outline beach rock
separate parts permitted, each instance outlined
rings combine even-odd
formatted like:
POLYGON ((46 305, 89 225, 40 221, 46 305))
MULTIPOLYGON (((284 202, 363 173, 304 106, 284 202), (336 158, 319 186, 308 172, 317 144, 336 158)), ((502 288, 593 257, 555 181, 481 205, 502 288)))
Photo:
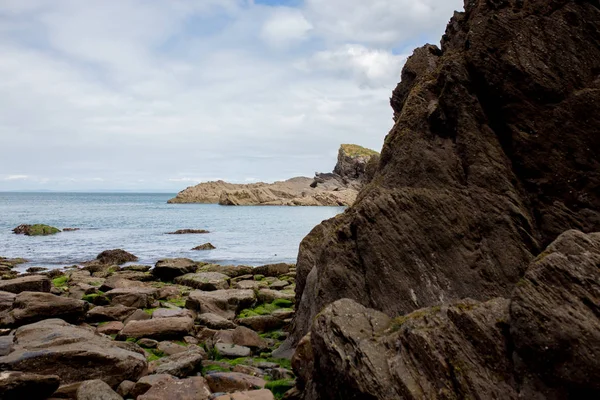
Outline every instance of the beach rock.
POLYGON ((184 258, 177 258, 173 259, 167 259, 159 260, 152 271, 152 274, 157 278, 164 281, 171 281, 179 276, 195 272, 197 268, 197 264, 192 260, 184 258))
POLYGON ((11 331, 9 329, 8 332, 2 332, 4 336, 0 336, 0 356, 4 356, 9 354, 13 349, 13 337, 7 334, 11 331))
POLYGON ((137 342, 138 345, 144 348, 155 348, 157 347, 159 342, 155 340, 146 338, 141 338, 143 339, 139 339, 137 342))
POLYGON ((73 232, 78 231, 81 229, 79 228, 73 228, 67 227, 69 228, 63 228, 62 231, 65 232, 73 232))
POLYGON ((159 343, 157 347, 159 351, 163 353, 168 356, 188 351, 188 347, 171 342, 167 341, 164 341, 159 343))
POLYGON ((98 379, 93 380, 88 380, 81 383, 77 390, 77 400, 124 400, 121 396, 111 389, 109 385, 103 381, 98 379))
POLYGON ((354 180, 361 180, 365 175, 366 167, 373 156, 379 156, 377 152, 363 147, 351 144, 342 144, 338 152, 337 162, 333 172, 343 178, 354 180))
POLYGON ((211 391, 216 393, 221 392, 229 393, 239 391, 244 391, 264 388, 266 383, 263 379, 245 374, 230 372, 219 372, 217 373, 213 373, 206 376, 206 380, 211 391))
POLYGON ((186 286, 205 291, 212 291, 225 289, 229 289, 229 276, 216 272, 200 272, 198 273, 191 273, 175 278, 175 283, 186 286))
POLYGON ((140 378, 134 385, 130 392, 130 396, 135 399, 139 396, 143 395, 154 386, 160 384, 162 385, 168 383, 173 382, 178 379, 168 374, 153 374, 155 375, 150 375, 140 378))
POLYGON ((244 275, 252 274, 253 267, 241 265, 238 266, 230 265, 206 264, 208 265, 201 266, 198 270, 198 272, 217 272, 228 276, 232 278, 240 277, 244 275))
POLYGON ((373 181, 363 189, 353 207, 316 227, 301 243, 297 266, 297 309, 289 344, 292 348, 308 331, 315 316, 328 304, 344 297, 394 316, 468 297, 481 301, 509 296, 530 262, 541 250, 568 228, 589 232, 600 231, 600 145, 594 132, 600 131, 600 119, 587 117, 600 111, 598 76, 600 68, 600 47, 588 45, 597 42, 598 5, 570 0, 554 2, 490 1, 465 1, 465 13, 456 13, 448 25, 441 48, 429 45, 417 49, 403 67, 402 78, 391 99, 395 122, 385 141, 373 181), (565 133, 555 127, 569 125, 565 133))
POLYGON ((49 397, 58 389, 60 382, 59 377, 55 375, 41 375, 12 371, 4 371, 0 373, 0 398, 4 400, 43 400, 49 397))
POLYGON ((143 395, 138 397, 138 400, 162 400, 166 399, 173 400, 208 400, 211 393, 204 377, 198 376, 180 380, 165 382, 155 385, 143 395))
POLYGON ((124 323, 126 326, 129 322, 134 321, 144 321, 149 320, 153 317, 142 309, 136 309, 130 316, 125 319, 124 323))
POLYGON ((98 289, 104 292, 107 292, 114 289, 122 288, 145 287, 145 284, 139 281, 133 280, 125 279, 119 275, 113 275, 103 280, 103 284, 98 289))
POLYGON ((214 347, 219 354, 224 357, 231 358, 236 358, 247 357, 251 355, 251 350, 250 348, 233 344, 219 343, 215 343, 214 347))
POLYGON ((179 339, 189 334, 193 327, 193 319, 186 317, 178 317, 174 318, 161 318, 142 321, 132 321, 128 322, 118 336, 122 338, 148 338, 158 340, 179 339))
POLYGON ((137 309, 133 307, 128 307, 120 304, 112 306, 99 306, 95 307, 88 311, 86 318, 87 321, 92 322, 117 321, 123 321, 133 314, 137 309))
POLYGON ((266 389, 261 389, 259 390, 243 391, 226 394, 215 397, 213 400, 275 400, 273 394, 270 390, 266 389))
POLYGON ((232 329, 236 328, 237 325, 233 322, 219 315, 211 313, 205 313, 199 315, 196 320, 199 324, 208 327, 208 328, 217 330, 232 329))
POLYGON ((257 290, 261 288, 265 288, 268 287, 268 283, 261 281, 247 280, 244 280, 236 282, 231 286, 236 289, 253 290, 257 290))
POLYGON ((32 292, 50 292, 51 284, 47 276, 39 275, 31 275, 29 276, 20 277, 9 280, 0 280, 0 291, 9 292, 17 294, 25 291, 32 292))
POLYGON ((275 290, 281 290, 285 288, 290 285, 290 282, 282 280, 277 280, 269 285, 269 288, 275 290))
POLYGON ((31 268, 27 268, 26 272, 29 273, 33 274, 43 272, 48 270, 47 268, 41 267, 29 267, 31 268))
POLYGON ((111 321, 113 322, 108 322, 104 324, 97 327, 96 331, 99 333, 107 335, 117 334, 123 329, 124 325, 122 322, 118 321, 111 321))
POLYGON ((150 269, 153 267, 146 265, 130 265, 122 267, 122 271, 140 272, 142 273, 150 271, 150 269))
POLYGON ((284 321, 274 316, 270 315, 260 315, 257 316, 242 318, 235 320, 239 325, 247 327, 257 332, 266 332, 274 330, 281 328, 285 325, 284 321))
POLYGON ((192 250, 197 251, 203 251, 216 249, 216 247, 210 243, 206 243, 192 248, 192 250))
POLYGON ((111 300, 111 305, 115 306, 120 304, 127 307, 142 308, 150 308, 154 301, 155 301, 158 294, 158 290, 150 287, 129 287, 127 288, 121 288, 113 289, 105 293, 105 296, 111 300))
POLYGON ((3 324, 16 327, 50 318, 59 318, 68 322, 78 323, 85 317, 90 304, 84 301, 61 297, 49 293, 31 292, 22 292, 16 296, 11 309, 3 320, 3 324))
POLYGON ((185 317, 194 319, 196 316, 194 312, 190 310, 186 309, 182 309, 176 308, 172 309, 158 308, 152 314, 152 319, 162 318, 185 317))
POLYGON ((250 329, 243 326, 237 326, 233 331, 232 336, 232 340, 234 344, 251 348, 258 349, 263 349, 267 347, 266 342, 254 331, 250 329))
POLYGON ((16 294, 10 292, 0 291, 0 316, 4 315, 3 314, 11 309, 14 301, 16 297, 16 294))
POLYGON ((40 224, 29 225, 27 224, 22 224, 12 230, 14 234, 21 234, 27 236, 43 236, 52 235, 61 232, 59 229, 48 225, 40 224))
POLYGON ((112 250, 107 250, 100 253, 96 258, 99 263, 107 265, 120 265, 124 264, 128 262, 134 262, 138 260, 136 256, 128 252, 121 249, 116 249, 112 250))
POLYGON ((36 373, 44 375, 58 375, 63 385, 90 379, 101 379, 114 388, 123 380, 131 380, 135 381, 145 372, 147 364, 145 358, 138 353, 122 349, 114 344, 112 340, 95 334, 93 330, 71 325, 59 319, 49 319, 21 327, 16 330, 14 337, 15 344, 13 352, 6 356, 0 358, 0 369, 36 373))
POLYGON ((237 313, 253 304, 255 300, 255 293, 251 290, 243 290, 231 289, 229 290, 220 290, 208 292, 197 290, 190 293, 186 303, 187 308, 203 313, 213 313, 228 319, 233 319, 237 313))
POLYGON ((116 391, 117 393, 118 394, 124 398, 129 398, 131 392, 135 385, 135 382, 125 380, 118 386, 116 391))
POLYGON ((188 349, 188 351, 179 353, 151 362, 149 366, 149 372, 152 374, 168 374, 180 378, 184 378, 197 372, 201 369, 202 361, 207 358, 206 353, 201 348, 196 346, 197 347, 188 349))
POLYGON ((293 264, 279 263, 277 264, 272 264, 255 267, 253 271, 253 275, 262 275, 266 277, 277 277, 281 275, 289 273, 290 270, 293 266, 293 264))
POLYGON ((181 229, 174 232, 170 232, 167 234, 205 234, 210 233, 209 231, 201 229, 197 230, 198 229, 181 229))
POLYGON ((295 302, 295 296, 291 290, 289 294, 287 291, 274 290, 268 289, 261 289, 258 291, 257 298, 261 303, 271 303, 276 300, 280 299, 287 300, 293 303, 295 302))

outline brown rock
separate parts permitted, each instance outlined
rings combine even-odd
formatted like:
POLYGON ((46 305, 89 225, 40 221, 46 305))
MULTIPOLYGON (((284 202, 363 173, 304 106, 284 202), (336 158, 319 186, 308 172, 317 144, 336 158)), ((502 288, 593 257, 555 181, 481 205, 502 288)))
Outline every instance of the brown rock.
POLYGON ((112 390, 110 386, 105 383, 104 381, 96 379, 97 380, 91 380, 85 381, 81 383, 77 390, 77 400, 124 400, 121 396, 112 390))
POLYGON ((244 346, 256 349, 262 349, 267 347, 265 342, 256 332, 252 330, 242 326, 237 326, 234 330, 232 334, 232 339, 233 343, 240 346, 244 346))
POLYGON ((255 300, 255 293, 251 290, 241 290, 231 289, 229 290, 219 290, 210 292, 206 292, 198 290, 191 292, 186 303, 187 308, 198 311, 200 313, 214 313, 228 319, 233 319, 237 313, 253 304, 255 300))
POLYGON ((11 309, 5 319, 6 324, 12 326, 20 326, 51 318, 59 318, 69 322, 78 322, 82 320, 86 314, 90 304, 84 301, 61 297, 49 293, 33 292, 22 292, 16 296, 11 309))
POLYGON ((149 368, 149 372, 153 374, 168 374, 180 378, 185 378, 201 370, 202 360, 207 358, 206 353, 199 347, 196 346, 188 349, 188 351, 179 353, 151 362, 149 368))
POLYGON ((17 294, 27 291, 28 292, 50 292, 51 284, 47 276, 40 275, 32 275, 28 276, 20 277, 8 280, 0 280, 0 291, 9 292, 17 294))
POLYGON ((174 232, 170 232, 166 234, 203 234, 210 233, 209 231, 200 229, 201 230, 191 229, 182 229, 174 232))
POLYGON ((198 269, 198 272, 218 272, 233 278, 239 277, 244 275, 251 274, 253 270, 253 267, 240 265, 241 266, 227 265, 209 264, 203 266, 198 269))
POLYGON ((289 273, 291 267, 293 267, 293 264, 278 263, 280 264, 272 264, 255 267, 253 271, 253 275, 262 275, 266 277, 277 277, 281 275, 289 273))
POLYGON ((128 322, 119 334, 119 337, 126 338, 149 338, 158 340, 173 339, 178 339, 189 334, 193 327, 193 319, 186 317, 177 317, 175 318, 165 318, 153 319, 142 321, 132 321, 128 322))
POLYGON ((124 264, 128 262, 133 262, 139 260, 136 256, 121 249, 117 249, 113 250, 107 250, 100 253, 95 259, 102 264, 109 265, 120 265, 124 264))
POLYGON ((153 319, 161 318, 184 317, 195 318, 196 314, 192 311, 187 309, 172 308, 174 309, 159 308, 154 310, 152 314, 153 319))
POLYGON ((278 329, 285 325, 284 321, 278 318, 271 315, 259 315, 261 316, 256 316, 239 319, 235 321, 240 325, 247 327, 257 332, 266 332, 278 329))
POLYGON ((272 392, 266 389, 262 389, 258 390, 244 391, 221 395, 213 399, 215 400, 273 400, 275 399, 272 392))
POLYGON ((120 383, 116 391, 117 393, 118 394, 124 398, 129 398, 131 392, 135 385, 135 382, 134 382, 126 380, 120 383))
POLYGON ((167 341, 163 341, 158 344, 158 350, 168 356, 188 351, 188 347, 187 346, 183 346, 172 342, 167 341))
POLYGON ((198 273, 194 273, 188 274, 175 278, 175 283, 186 286, 205 291, 212 291, 225 289, 229 289, 229 276, 216 272, 202 272, 198 273))
POLYGON ((150 375, 140 378, 134 385, 130 392, 130 396, 135 399, 149 391, 152 387, 158 385, 162 385, 173 382, 178 379, 168 374, 156 374, 154 375, 150 375))
POLYGON ((158 293, 157 289, 149 287, 130 287, 128 288, 119 288, 111 290, 105 293, 105 296, 111 300, 111 305, 116 305, 120 304, 128 307, 141 308, 149 308, 155 300, 158 293))
POLYGON ((96 328, 97 332, 103 334, 108 335, 117 334, 123 329, 124 325, 122 322, 118 321, 113 321, 101 325, 96 328))
POLYGON ((193 248, 192 250, 199 251, 203 251, 216 249, 216 247, 210 243, 206 243, 201 245, 200 245, 193 248))
POLYGON ((295 297, 293 293, 285 293, 288 291, 283 291, 267 289, 260 289, 257 295, 258 300, 263 303, 272 303, 274 300, 279 299, 289 300, 290 301, 295 302, 295 297))
POLYGON ((124 306, 119 304, 114 306, 99 306, 95 307, 88 311, 86 319, 90 322, 119 321, 123 321, 133 314, 136 310, 136 308, 124 306))
POLYGON ((219 330, 228 329, 234 329, 237 325, 231 321, 219 315, 210 313, 206 313, 204 314, 200 314, 197 318, 197 322, 201 325, 205 326, 211 329, 219 330))
POLYGON ((263 389, 266 383, 263 379, 256 377, 239 373, 229 372, 221 372, 217 373, 213 373, 206 376, 206 378, 208 385, 213 392, 224 392, 229 393, 239 391, 258 389, 263 389))
POLYGON ((211 394, 205 379, 202 377, 192 377, 186 379, 167 382, 155 385, 143 395, 137 398, 140 400, 162 400, 166 399, 173 400, 207 400, 211 394))
POLYGON ((12 371, 4 371, 0 373, 0 398, 4 400, 42 400, 47 398, 59 388, 60 381, 59 377, 55 375, 41 375, 12 371))
POLYGON ((157 278, 164 281, 170 281, 179 276, 195 272, 197 268, 197 264, 192 260, 184 258, 176 258, 174 259, 167 259, 159 260, 151 272, 157 278))
POLYGON ((129 322, 134 321, 144 321, 149 320, 153 317, 151 315, 140 309, 136 309, 130 316, 125 319, 124 323, 126 326, 129 322))

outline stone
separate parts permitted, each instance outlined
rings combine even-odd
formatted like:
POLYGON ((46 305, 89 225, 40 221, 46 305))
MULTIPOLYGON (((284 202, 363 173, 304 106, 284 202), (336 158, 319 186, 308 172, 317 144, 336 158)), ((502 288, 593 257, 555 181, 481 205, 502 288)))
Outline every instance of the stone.
POLYGON ((231 371, 234 372, 242 373, 248 375, 261 377, 261 379, 265 375, 264 371, 258 368, 252 366, 241 364, 236 364, 231 371))
POLYGON ((186 317, 177 317, 175 318, 165 318, 153 319, 142 321, 132 321, 128 322, 118 336, 121 338, 148 338, 157 340, 178 339, 189 334, 193 328, 193 319, 186 317))
POLYGON ((290 282, 283 280, 277 280, 269 285, 269 288, 275 290, 281 290, 285 288, 290 285, 290 282))
POLYGON ((9 335, 5 336, 0 336, 0 356, 4 356, 10 354, 13 350, 13 337, 9 335))
POLYGON ((257 316, 249 317, 238 319, 236 321, 239 325, 244 326, 253 330, 257 332, 267 332, 281 328, 285 325, 284 321, 278 318, 271 315, 261 315, 257 316))
POLYGON ((116 305, 120 304, 128 307, 141 308, 149 308, 155 300, 158 293, 157 289, 149 287, 131 287, 129 288, 119 288, 111 290, 105 293, 105 296, 111 300, 111 305, 116 305))
POLYGON ((230 265, 206 264, 208 265, 201 266, 198 270, 198 272, 217 272, 228 276, 232 278, 240 277, 252 273, 253 267, 241 265, 238 266, 230 265))
POLYGON ((244 289, 257 290, 259 289, 268 287, 268 283, 261 281, 247 280, 243 280, 233 284, 233 288, 238 289, 244 289))
POLYGON ((146 338, 142 338, 137 341, 137 344, 142 347, 147 348, 155 348, 157 347, 159 342, 155 340, 146 338))
POLYGON ((210 313, 199 314, 196 320, 199 324, 207 327, 211 329, 219 330, 228 329, 234 329, 237 325, 233 322, 219 315, 210 313))
POLYGON ((122 271, 126 271, 143 272, 141 273, 150 271, 151 267, 152 266, 144 265, 130 265, 122 267, 122 271))
POLYGON ((216 272, 201 272, 199 273, 194 273, 188 274, 175 278, 175 283, 186 286, 205 291, 212 291, 224 289, 229 289, 229 276, 216 272))
POLYGON ((135 386, 135 382, 134 382, 126 380, 120 383, 116 391, 121 397, 125 398, 129 398, 132 390, 135 386))
POLYGON ((153 317, 151 315, 140 309, 136 309, 130 316, 125 319, 124 323, 126 326, 129 322, 134 321, 144 321, 149 320, 153 317))
POLYGON ((188 351, 179 353, 159 359, 150 363, 149 368, 149 372, 152 374, 168 374, 180 378, 184 378, 200 371, 202 363, 202 360, 206 359, 206 353, 201 348, 196 346, 195 348, 189 348, 188 351))
POLYGON ((143 283, 139 281, 125 279, 118 275, 112 275, 104 280, 103 284, 100 286, 99 290, 104 291, 102 292, 107 292, 113 289, 122 288, 143 287, 147 286, 143 283))
POLYGON ((145 357, 137 353, 120 348, 110 339, 95 334, 94 330, 70 325, 63 320, 55 319, 50 319, 21 327, 16 330, 14 335, 15 341, 14 350, 8 355, 0 358, 0 370, 9 370, 60 376, 61 384, 68 384, 90 379, 100 379, 114 387, 124 380, 136 381, 145 372, 147 365, 145 357))
POLYGON ((167 382, 155 385, 143 395, 138 397, 138 400, 162 400, 166 399, 173 400, 208 400, 211 393, 204 377, 199 376, 185 379, 167 382))
POLYGON ((130 396, 135 399, 144 394, 154 386, 157 385, 162 385, 173 382, 178 379, 168 374, 153 374, 155 375, 150 375, 140 378, 134 385, 130 392, 130 396))
POLYGON ((118 321, 112 321, 98 326, 96 330, 99 333, 107 335, 117 334, 123 329, 124 325, 122 322, 118 321))
POLYGON ((158 344, 158 350, 168 356, 188 351, 188 347, 171 342, 167 341, 163 341, 158 344))
POLYGON ((123 321, 133 314, 137 309, 133 307, 128 307, 120 304, 113 306, 99 306, 95 307, 88 311, 86 318, 88 322, 121 321, 123 321))
POLYGON ((180 234, 205 234, 210 233, 209 231, 201 229, 200 230, 194 229, 181 229, 174 232, 170 232, 166 234, 175 234, 179 235, 180 234))
POLYGON ((291 371, 288 370, 283 368, 274 368, 269 370, 268 369, 268 374, 271 378, 273 381, 282 380, 293 380, 294 376, 291 371))
POLYGON ((4 371, 0 373, 0 398, 4 400, 43 400, 49 397, 58 389, 60 382, 59 376, 53 375, 41 375, 12 371, 4 371))
POLYGON ((273 393, 267 389, 261 389, 259 390, 243 391, 227 394, 217 396, 212 400, 275 400, 273 393))
POLYGON ((49 269, 42 267, 30 267, 25 271, 28 273, 34 274, 46 271, 49 269))
POLYGON ((198 251, 203 251, 216 249, 216 247, 210 243, 205 243, 203 244, 195 247, 191 250, 198 251))
POLYGON ((152 319, 162 318, 183 317, 188 317, 194 319, 197 315, 192 311, 187 309, 183 309, 175 308, 173 309, 159 308, 152 313, 152 319))
POLYGON ((251 290, 243 290, 231 289, 229 290, 220 290, 208 292, 197 290, 191 292, 186 302, 186 307, 190 309, 198 311, 200 313, 214 313, 228 319, 233 319, 237 313, 253 304, 255 300, 255 293, 251 290))
POLYGON ((184 258, 176 258, 174 259, 164 259, 157 262, 151 272, 157 278, 163 281, 171 281, 179 276, 195 272, 197 268, 197 264, 192 260, 184 258))
POLYGON ((51 284, 47 276, 39 275, 31 275, 29 276, 20 277, 8 280, 0 280, 0 291, 9 292, 16 294, 27 291, 28 292, 50 292, 51 284))
POLYGON ((52 235, 61 232, 59 229, 48 225, 40 224, 29 225, 27 224, 22 224, 12 230, 14 234, 22 234, 26 236, 43 236, 52 235))
POLYGON ((109 265, 120 265, 124 264, 128 262, 134 262, 138 260, 136 256, 121 249, 117 249, 113 250, 107 250, 100 253, 95 259, 102 264, 109 265))
POLYGON ((263 349, 267 347, 266 342, 254 331, 250 329, 243 326, 239 326, 234 329, 232 335, 232 339, 234 344, 251 348, 256 349, 263 349))
POLYGON ((266 382, 262 379, 258 377, 232 372, 217 372, 206 376, 206 380, 211 391, 216 393, 221 392, 229 393, 239 391, 244 391, 264 388, 266 382))
POLYGON ((33 292, 22 292, 16 296, 11 309, 3 321, 7 325, 16 327, 51 318, 59 318, 69 322, 77 323, 85 317, 90 304, 84 301, 61 297, 49 293, 33 292))
POLYGON ((98 379, 93 380, 89 380, 82 382, 77 391, 77 400, 124 400, 121 396, 112 390, 110 386, 103 381, 98 379))
POLYGON ((250 348, 233 344, 220 343, 216 343, 214 347, 219 354, 224 357, 231 358, 236 358, 247 357, 251 355, 251 350, 250 348))
POLYGON ((293 265, 291 264, 279 263, 277 264, 272 264, 255 267, 253 271, 253 275, 262 275, 266 277, 278 277, 281 275, 289 273, 290 269, 293 265))
POLYGON ((0 291, 0 317, 4 313, 10 310, 16 297, 16 294, 10 292, 0 291))
POLYGON ((286 293, 286 291, 275 290, 267 289, 260 289, 257 295, 258 301, 265 303, 271 303, 275 300, 280 299, 289 300, 287 301, 295 302, 295 295, 292 293, 286 293))

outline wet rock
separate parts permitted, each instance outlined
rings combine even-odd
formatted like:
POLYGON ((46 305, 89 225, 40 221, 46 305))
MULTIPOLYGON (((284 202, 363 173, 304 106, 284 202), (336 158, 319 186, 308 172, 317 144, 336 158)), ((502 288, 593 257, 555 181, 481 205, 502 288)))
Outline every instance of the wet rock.
POLYGON ((175 278, 175 283, 186 286, 205 291, 212 291, 225 289, 229 289, 229 276, 216 272, 201 272, 199 273, 194 273, 188 274, 175 278))
POLYGON ((31 267, 26 270, 27 273, 31 273, 33 274, 43 272, 48 270, 47 268, 41 267, 31 267))
POLYGON ((216 393, 221 392, 229 393, 239 391, 244 391, 264 388, 266 383, 263 379, 256 377, 239 373, 229 372, 221 372, 215 373, 206 376, 206 380, 211 390, 216 393))
POLYGON ((77 400, 124 400, 121 396, 112 390, 110 386, 103 381, 98 379, 94 380, 83 381, 77 390, 77 400))
POLYGON ((247 357, 251 355, 251 350, 250 348, 233 344, 219 343, 215 343, 214 347, 219 354, 224 357, 231 358, 236 358, 247 357))
POLYGON ((167 382, 155 385, 143 395, 137 398, 140 400, 162 400, 166 399, 173 400, 207 400, 211 394, 205 379, 202 377, 192 377, 190 378, 167 382))
POLYGON ((130 396, 135 399, 149 391, 153 386, 158 385, 163 385, 167 383, 173 382, 178 379, 168 374, 156 374, 154 375, 149 375, 141 378, 137 381, 133 387, 130 392, 130 396))
POLYGON ((193 229, 182 229, 174 232, 170 232, 166 234, 204 234, 209 233, 209 231, 200 229, 201 230, 193 229))
POLYGON ((0 356, 4 356, 9 354, 13 349, 13 337, 9 335, 5 335, 7 336, 0 336, 0 356))
POLYGON ((10 326, 20 326, 51 318, 59 318, 69 322, 76 323, 84 319, 90 304, 84 301, 61 297, 49 293, 29 292, 22 292, 16 296, 11 309, 3 320, 3 323, 10 326))
POLYGON ((189 334, 192 330, 193 326, 193 319, 186 317, 177 317, 175 318, 165 318, 153 319, 142 321, 132 321, 128 322, 118 336, 121 338, 149 338, 157 340, 174 339, 178 339, 189 334))
POLYGON ((285 325, 284 321, 278 318, 271 315, 260 315, 256 316, 238 319, 236 321, 239 325, 247 327, 257 332, 266 332, 274 330, 281 328, 285 325))
POLYGON ((116 249, 112 250, 107 250, 100 253, 96 258, 99 263, 107 265, 120 265, 124 264, 128 262, 134 262, 138 260, 136 256, 128 252, 121 249, 116 249))
POLYGON ((197 317, 196 321, 201 325, 205 326, 211 329, 219 330, 228 329, 234 329, 237 325, 231 321, 219 315, 210 313, 204 313, 206 314, 201 314, 197 317))
POLYGON ((59 229, 48 225, 40 224, 29 225, 27 224, 22 224, 12 230, 14 234, 21 234, 27 236, 43 236, 52 235, 61 232, 59 229))
POLYGON ((133 307, 128 307, 120 304, 113 306, 99 306, 95 307, 88 311, 86 319, 90 322, 119 321, 123 321, 133 314, 137 309, 133 307))
POLYGON ((197 251, 203 251, 216 249, 216 247, 210 243, 206 243, 201 245, 200 245, 193 248, 192 250, 197 251))
POLYGON ((144 372, 147 366, 145 358, 140 354, 123 349, 115 345, 113 341, 104 337, 95 334, 93 330, 74 326, 57 319, 50 319, 18 328, 15 333, 15 344, 13 352, 6 356, 0 358, 0 369, 37 373, 44 375, 59 375, 62 384, 68 384, 89 379, 100 379, 114 387, 124 380, 131 380, 136 381, 144 372))
POLYGON ((165 281, 171 281, 179 276, 195 272, 197 268, 197 264, 192 260, 184 258, 176 258, 174 259, 167 259, 159 260, 151 272, 158 279, 165 281))
POLYGON ((149 372, 152 374, 168 374, 180 378, 184 378, 200 371, 202 363, 202 360, 206 359, 206 353, 201 348, 196 346, 195 348, 191 348, 185 352, 179 353, 151 362, 149 366, 149 372))
POLYGON ((198 311, 200 313, 214 313, 228 319, 233 319, 235 315, 245 308, 250 307, 255 300, 255 293, 251 290, 241 290, 232 289, 228 290, 219 290, 210 292, 206 292, 198 290, 191 292, 186 303, 187 308, 198 311))
POLYGON ((31 275, 29 276, 20 277, 9 280, 4 280, 0 281, 0 291, 9 292, 17 294, 23 292, 50 292, 51 284, 47 276, 39 275, 31 275))
POLYGON ((4 371, 0 373, 0 398, 4 400, 42 400, 49 397, 58 389, 60 382, 59 376, 53 375, 41 375, 12 371, 4 371))

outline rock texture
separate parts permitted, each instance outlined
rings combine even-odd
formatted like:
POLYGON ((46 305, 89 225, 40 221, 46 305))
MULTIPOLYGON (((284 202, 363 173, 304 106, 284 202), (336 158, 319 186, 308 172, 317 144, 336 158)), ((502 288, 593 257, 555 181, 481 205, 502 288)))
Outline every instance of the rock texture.
POLYGON ((586 235, 577 231, 569 231, 563 235, 532 263, 510 299, 497 298, 484 302, 465 300, 447 306, 422 309, 393 320, 385 314, 365 307, 349 299, 339 300, 326 307, 316 318, 307 342, 303 343, 293 360, 293 365, 300 380, 305 399, 335 398, 354 399, 460 399, 469 398, 520 399, 597 398, 600 394, 599 376, 600 320, 597 313, 600 290, 600 233, 586 235))
POLYGON ((344 297, 394 316, 468 297, 481 301, 510 295, 531 260, 563 231, 573 228, 588 232, 600 230, 600 11, 596 1, 570 1, 477 0, 465 2, 465 13, 456 13, 449 24, 440 49, 430 45, 417 49, 404 68, 402 78, 391 99, 395 124, 385 141, 372 181, 361 192, 355 205, 343 214, 316 227, 302 242, 297 265, 297 312, 289 345, 294 345, 309 331, 312 320, 327 304, 344 297))
POLYGON ((366 180, 366 166, 372 158, 375 163, 377 152, 355 145, 342 145, 339 151, 338 162, 333 173, 325 174, 317 173, 315 178, 297 177, 284 181, 271 183, 235 184, 220 181, 203 183, 186 189, 181 192, 168 203, 202 203, 228 205, 275 205, 298 206, 347 206, 353 203, 359 190, 366 180))

